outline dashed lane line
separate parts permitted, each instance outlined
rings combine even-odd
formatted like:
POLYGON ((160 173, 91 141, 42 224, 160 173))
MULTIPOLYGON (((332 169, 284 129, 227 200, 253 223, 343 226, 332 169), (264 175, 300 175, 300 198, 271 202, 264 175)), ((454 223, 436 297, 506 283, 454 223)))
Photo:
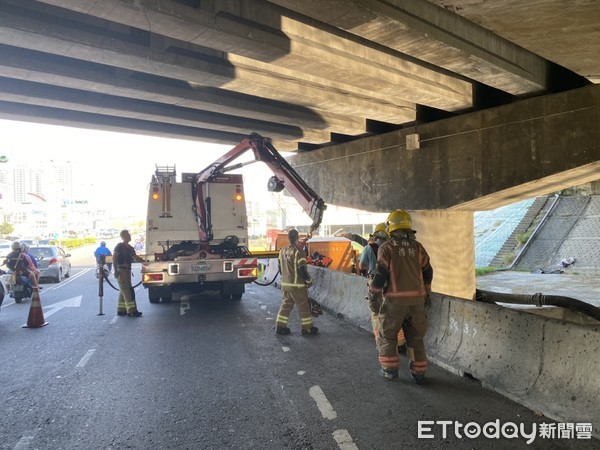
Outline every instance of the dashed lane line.
POLYGON ((89 360, 93 355, 95 353, 96 349, 91 349, 86 352, 86 353, 81 359, 76 366, 76 368, 82 368, 86 365, 89 360))
POLYGON ((332 406, 329 402, 321 388, 317 385, 310 387, 309 392, 310 396, 314 399, 317 404, 317 406, 324 418, 331 420, 336 419, 337 415, 332 406))
MULTIPOLYGON (((314 385, 309 390, 309 394, 315 401, 319 410, 324 418, 331 420, 337 418, 337 414, 323 392, 319 385, 314 385)), ((337 443, 340 450, 358 450, 358 447, 354 443, 352 438, 348 431, 344 429, 338 429, 332 433, 334 439, 337 443)))
POLYGON ((338 444, 338 447, 342 450, 358 450, 358 447, 354 444, 353 440, 348 431, 343 429, 333 431, 333 436, 335 440, 338 444))

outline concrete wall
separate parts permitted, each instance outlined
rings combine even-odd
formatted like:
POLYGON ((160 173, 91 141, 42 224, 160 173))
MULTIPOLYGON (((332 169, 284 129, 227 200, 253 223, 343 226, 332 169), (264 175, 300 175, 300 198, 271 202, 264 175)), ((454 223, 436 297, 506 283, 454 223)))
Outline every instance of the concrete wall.
MULTIPOLYGON (((467 373, 481 381, 484 386, 494 390, 552 419, 565 422, 592 422, 596 437, 600 437, 600 346, 600 327, 570 323, 525 312, 435 293, 432 307, 428 314, 429 331, 426 337, 427 352, 431 361, 450 371, 461 375, 467 373)), ((370 317, 365 298, 367 291, 366 278, 312 266, 309 269, 315 283, 308 294, 316 300, 328 311, 362 328, 371 331, 370 317)), ((270 281, 277 272, 277 262, 273 259, 265 272, 265 279, 270 281)))
POLYGON ((596 274, 600 272, 600 196, 596 195, 584 196, 560 197, 556 206, 548 216, 543 226, 535 236, 517 265, 515 269, 530 271, 540 268, 556 268, 558 263, 565 258, 575 258, 575 264, 568 270, 577 273, 596 274))
POLYGON ((409 128, 327 147, 323 149, 300 153, 289 159, 302 178, 329 203, 347 207, 370 210, 379 212, 392 210, 399 206, 410 210, 458 209, 475 211, 490 209, 599 179, 600 162, 600 84, 541 97, 523 99, 507 105, 428 123, 419 124, 417 128, 409 128), (419 133, 421 147, 417 150, 407 150, 406 135, 419 133))

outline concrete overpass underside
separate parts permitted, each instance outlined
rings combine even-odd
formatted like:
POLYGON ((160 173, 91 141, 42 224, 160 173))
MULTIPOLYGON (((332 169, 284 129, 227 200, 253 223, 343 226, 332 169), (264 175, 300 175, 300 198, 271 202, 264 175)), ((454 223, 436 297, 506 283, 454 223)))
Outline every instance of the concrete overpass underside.
POLYGON ((277 149, 297 152, 290 161, 328 203, 375 211, 387 211, 401 207, 415 212, 422 240, 461 235, 459 248, 430 249, 438 271, 462 280, 459 288, 437 276, 437 291, 468 298, 474 287, 471 261, 464 267, 449 266, 449 251, 459 252, 463 261, 473 260, 472 211, 490 208, 597 179, 600 93, 596 84, 600 78, 600 3, 571 0, 511 0, 500 2, 475 2, 468 0, 107 0, 0 0, 0 118, 235 144, 254 131, 272 138, 277 149))

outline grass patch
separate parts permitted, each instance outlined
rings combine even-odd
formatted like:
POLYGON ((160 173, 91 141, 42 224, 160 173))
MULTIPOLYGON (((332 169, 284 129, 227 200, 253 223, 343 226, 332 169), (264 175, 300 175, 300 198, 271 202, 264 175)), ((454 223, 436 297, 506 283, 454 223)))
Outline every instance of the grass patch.
POLYGON ((496 268, 490 267, 483 267, 479 268, 476 268, 475 271, 476 276, 482 276, 496 271, 496 268))

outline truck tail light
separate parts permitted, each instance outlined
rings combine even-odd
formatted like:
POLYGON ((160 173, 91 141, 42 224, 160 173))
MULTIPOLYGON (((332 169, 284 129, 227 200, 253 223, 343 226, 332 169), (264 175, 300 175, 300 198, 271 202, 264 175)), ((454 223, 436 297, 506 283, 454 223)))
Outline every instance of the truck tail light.
POLYGON ((248 278, 252 277, 256 278, 258 275, 258 269, 255 267, 251 268, 244 268, 238 269, 238 278, 248 278))
POLYGON ((151 196, 153 200, 158 200, 160 199, 159 186, 155 184, 153 185, 152 186, 152 192, 151 196))
POLYGON ((161 273, 144 273, 142 278, 144 283, 151 282, 157 282, 163 281, 163 274, 161 273))
POLYGON ((235 201, 239 202, 243 200, 243 196, 242 193, 241 188, 236 188, 236 192, 234 197, 235 201))

